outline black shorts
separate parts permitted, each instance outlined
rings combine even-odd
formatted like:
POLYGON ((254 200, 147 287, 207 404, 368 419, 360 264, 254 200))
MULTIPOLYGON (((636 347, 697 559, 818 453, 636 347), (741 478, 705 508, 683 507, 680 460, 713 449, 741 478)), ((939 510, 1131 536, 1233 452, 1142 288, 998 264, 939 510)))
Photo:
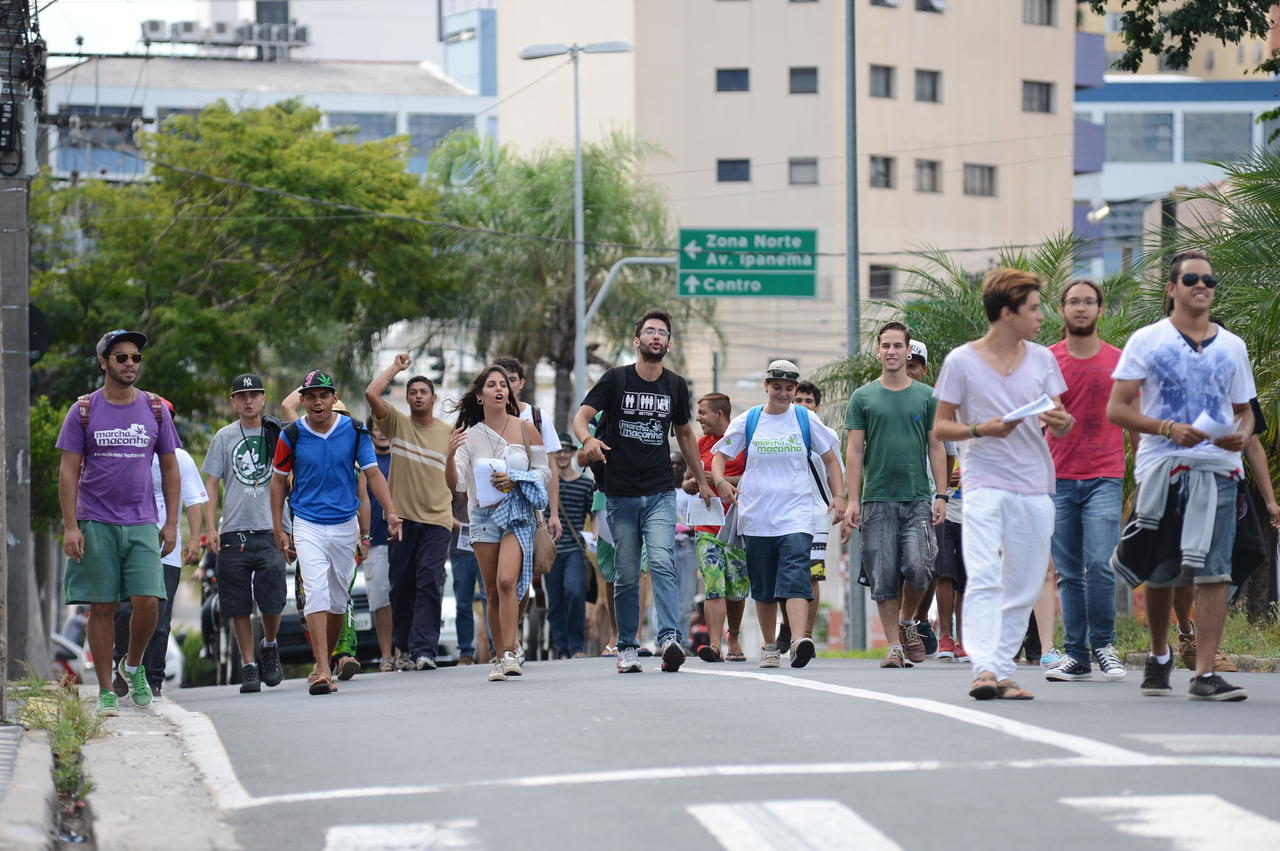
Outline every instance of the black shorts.
POLYGON ((255 602, 263 615, 278 615, 282 613, 286 598, 286 564, 284 555, 277 547, 272 533, 267 531, 223 533, 220 537, 220 549, 216 568, 221 614, 226 617, 250 616, 255 602))
POLYGON ((937 528, 939 537, 939 550, 935 565, 936 579, 952 581, 956 593, 963 593, 967 582, 967 576, 962 553, 962 524, 946 520, 937 528))

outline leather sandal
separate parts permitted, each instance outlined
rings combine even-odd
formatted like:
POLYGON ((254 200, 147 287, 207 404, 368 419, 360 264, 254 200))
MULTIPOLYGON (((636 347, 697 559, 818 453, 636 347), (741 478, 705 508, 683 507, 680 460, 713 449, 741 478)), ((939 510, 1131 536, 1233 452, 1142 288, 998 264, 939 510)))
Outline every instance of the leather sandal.
POLYGON ((308 688, 309 694, 314 695, 326 695, 336 691, 336 687, 333 683, 331 678, 325 677, 318 677, 311 682, 308 688))
POLYGON ((719 648, 709 645, 701 645, 697 651, 697 655, 702 661, 710 663, 722 663, 724 660, 721 655, 719 648))
POLYGON ((1014 681, 1010 679, 1004 679, 997 683, 998 698, 1008 700, 1030 700, 1034 699, 1034 694, 1022 688, 1014 681))
POLYGON ((977 700, 989 700, 999 697, 999 687, 994 675, 988 672, 983 672, 977 676, 970 686, 969 695, 977 700))

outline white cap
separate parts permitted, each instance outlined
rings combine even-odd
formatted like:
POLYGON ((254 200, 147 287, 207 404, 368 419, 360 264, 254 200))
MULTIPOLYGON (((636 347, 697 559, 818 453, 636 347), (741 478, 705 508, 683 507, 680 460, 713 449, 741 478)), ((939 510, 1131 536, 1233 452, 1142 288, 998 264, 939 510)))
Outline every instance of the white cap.
POLYGON ((914 339, 910 341, 911 356, 926 364, 928 363, 928 351, 926 345, 920 341, 914 339))

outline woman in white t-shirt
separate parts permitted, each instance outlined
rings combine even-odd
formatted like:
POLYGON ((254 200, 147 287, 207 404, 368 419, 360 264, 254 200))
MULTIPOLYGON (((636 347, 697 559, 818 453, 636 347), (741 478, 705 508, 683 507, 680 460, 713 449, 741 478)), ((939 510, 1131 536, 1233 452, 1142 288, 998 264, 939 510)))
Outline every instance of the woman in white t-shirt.
MULTIPOLYGON (((812 597, 810 578, 810 556, 813 534, 813 501, 809 453, 811 448, 823 458, 832 495, 831 507, 835 517, 843 517, 847 502, 834 434, 811 419, 808 411, 793 404, 799 377, 799 368, 787 360, 772 361, 765 378, 766 403, 735 418, 713 450, 712 479, 721 499, 737 508, 737 530, 744 538, 751 591, 765 644, 761 652, 760 667, 779 667, 775 630, 779 603, 785 605, 791 623, 805 624, 808 604, 812 597), (725 463, 746 449, 746 469, 737 487, 724 479, 725 463)), ((812 639, 803 637, 791 645, 791 667, 803 667, 816 653, 812 639)))

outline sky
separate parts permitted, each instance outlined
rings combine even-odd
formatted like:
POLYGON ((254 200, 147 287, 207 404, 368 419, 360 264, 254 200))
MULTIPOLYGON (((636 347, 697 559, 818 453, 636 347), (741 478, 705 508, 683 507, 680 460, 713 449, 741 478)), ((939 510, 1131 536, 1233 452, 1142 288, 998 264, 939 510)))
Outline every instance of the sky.
MULTIPOLYGON (((83 50, 87 52, 141 52, 141 21, 154 18, 169 21, 196 19, 198 7, 204 5, 194 0, 52 0, 31 0, 33 9, 44 8, 39 14, 40 29, 51 52, 72 52, 77 50, 75 39, 78 34, 84 37, 83 50)), ((67 59, 50 59, 50 65, 65 64, 67 59)), ((168 47, 159 47, 164 52, 168 47)))

